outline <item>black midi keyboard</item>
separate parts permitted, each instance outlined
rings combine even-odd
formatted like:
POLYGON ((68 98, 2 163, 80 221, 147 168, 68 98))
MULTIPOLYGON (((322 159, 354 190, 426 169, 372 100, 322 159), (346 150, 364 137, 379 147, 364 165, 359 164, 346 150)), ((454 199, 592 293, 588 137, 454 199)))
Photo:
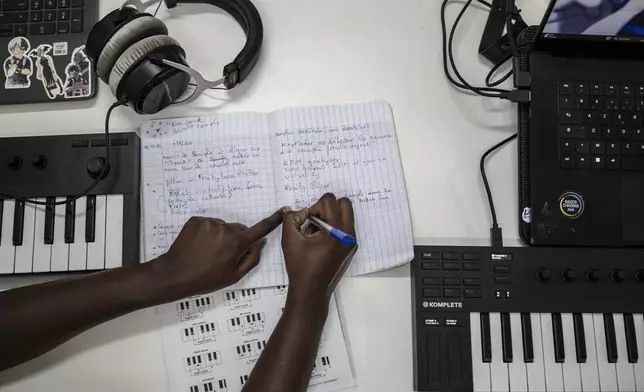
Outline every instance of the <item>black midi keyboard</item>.
POLYGON ((644 391, 644 249, 432 247, 417 246, 412 264, 412 296, 414 320, 414 368, 415 390, 440 392, 481 391, 644 391))
POLYGON ((0 275, 101 270, 139 262, 140 224, 140 138, 134 133, 110 134, 110 156, 107 173, 89 193, 77 199, 73 200, 95 182, 105 166, 106 138, 101 134, 34 137, 0 138, 0 193, 16 198, 0 198, 0 275), (21 197, 45 203, 38 205, 21 200, 21 197))

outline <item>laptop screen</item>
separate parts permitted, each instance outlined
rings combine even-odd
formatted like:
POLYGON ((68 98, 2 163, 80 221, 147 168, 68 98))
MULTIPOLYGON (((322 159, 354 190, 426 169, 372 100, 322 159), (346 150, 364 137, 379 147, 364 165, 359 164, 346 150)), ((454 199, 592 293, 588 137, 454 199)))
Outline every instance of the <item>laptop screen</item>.
POLYGON ((644 42, 644 0, 555 0, 550 13, 546 18, 541 37, 543 39, 550 40, 563 39, 632 42, 644 42))

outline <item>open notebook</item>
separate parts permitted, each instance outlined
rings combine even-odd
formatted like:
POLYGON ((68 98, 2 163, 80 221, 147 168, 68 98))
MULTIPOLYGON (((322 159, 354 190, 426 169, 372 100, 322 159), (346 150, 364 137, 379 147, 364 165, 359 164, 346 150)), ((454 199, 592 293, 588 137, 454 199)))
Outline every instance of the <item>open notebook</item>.
MULTIPOLYGON (((308 207, 327 191, 350 198, 354 204, 359 249, 346 275, 363 274, 396 267, 413 259, 413 242, 408 202, 391 107, 384 101, 359 104, 285 109, 269 113, 239 113, 204 117, 152 120, 141 127, 143 174, 143 201, 146 259, 151 259, 165 252, 175 239, 184 223, 193 215, 213 217, 250 226, 286 204, 295 208, 308 207)), ((269 235, 259 266, 237 284, 237 288, 264 287, 288 284, 280 244, 280 229, 269 235)))

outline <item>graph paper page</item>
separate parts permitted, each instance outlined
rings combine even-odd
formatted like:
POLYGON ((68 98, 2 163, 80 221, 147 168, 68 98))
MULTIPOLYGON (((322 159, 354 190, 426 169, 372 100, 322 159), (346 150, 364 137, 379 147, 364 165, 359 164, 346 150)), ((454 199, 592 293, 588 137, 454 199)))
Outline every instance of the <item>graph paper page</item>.
MULTIPOLYGON (((185 223, 192 215, 219 218, 229 222, 238 222, 250 226, 273 213, 277 208, 267 119, 267 115, 252 113, 238 113, 229 115, 148 121, 141 129, 142 145, 142 172, 145 249, 146 261, 166 252, 177 236, 185 223)), ((279 241, 279 229, 268 236, 268 241, 262 252, 260 264, 232 289, 283 285, 285 280, 282 254, 279 241)))
POLYGON ((385 102, 368 103, 310 108, 293 108, 277 111, 269 115, 276 190, 278 205, 290 205, 299 208, 311 206, 326 192, 348 197, 353 201, 359 249, 347 271, 347 275, 359 275, 396 267, 410 261, 413 257, 413 239, 408 201, 391 107, 385 102))

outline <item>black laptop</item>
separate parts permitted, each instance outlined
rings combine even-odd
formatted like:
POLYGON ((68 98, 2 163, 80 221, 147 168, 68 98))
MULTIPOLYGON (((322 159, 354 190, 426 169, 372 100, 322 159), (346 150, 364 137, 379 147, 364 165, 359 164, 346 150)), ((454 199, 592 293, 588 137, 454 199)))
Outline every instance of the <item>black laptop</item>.
POLYGON ((522 238, 531 245, 590 246, 643 246, 644 240, 644 0, 612 0, 584 1, 555 0, 549 5, 529 58, 532 97, 527 142, 528 181, 521 185, 529 201, 522 213, 522 238))
POLYGON ((85 43, 90 29, 96 23, 98 15, 98 0, 1 0, 0 23, 0 51, 3 68, 0 79, 0 104, 13 104, 90 99, 95 95, 97 80, 91 63, 85 52, 85 43))

